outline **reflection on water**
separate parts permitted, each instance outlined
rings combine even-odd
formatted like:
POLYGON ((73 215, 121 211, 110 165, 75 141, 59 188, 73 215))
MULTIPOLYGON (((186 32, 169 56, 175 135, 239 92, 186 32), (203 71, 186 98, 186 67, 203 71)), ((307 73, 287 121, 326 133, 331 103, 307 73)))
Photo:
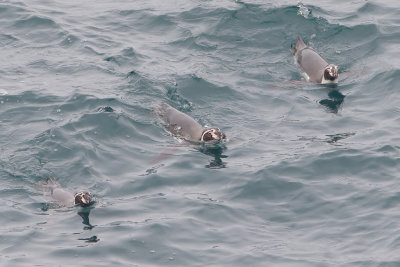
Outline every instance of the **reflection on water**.
POLYGON ((78 215, 81 216, 82 220, 82 223, 85 225, 83 229, 86 230, 90 230, 94 228, 96 226, 91 225, 90 222, 89 217, 91 208, 86 208, 78 212, 78 215))
POLYGON ((328 93, 328 97, 329 98, 320 100, 319 103, 327 108, 328 110, 329 111, 333 113, 337 113, 341 107, 343 103, 345 96, 338 91, 337 89, 333 89, 328 93))
POLYGON ((82 240, 86 242, 87 243, 95 243, 99 241, 100 239, 97 238, 97 236, 91 236, 93 237, 85 238, 80 238, 77 240, 82 240))
POLYGON ((227 156, 222 154, 226 149, 226 147, 224 144, 220 144, 212 147, 205 146, 207 145, 202 145, 199 149, 199 151, 205 154, 213 157, 214 158, 210 161, 208 165, 205 165, 206 168, 215 169, 226 168, 226 163, 222 161, 222 158, 227 158, 227 156))
POLYGON ((49 204, 50 203, 41 203, 41 205, 40 209, 43 211, 47 211, 51 208, 49 204))
MULTIPOLYGON (((78 214, 82 219, 82 223, 85 225, 83 229, 86 230, 92 230, 95 226, 91 224, 89 218, 90 212, 93 207, 88 207, 78 211, 77 215, 78 214)), ((80 238, 77 240, 81 240, 85 242, 86 243, 95 243, 101 240, 96 236, 90 236, 92 237, 84 238, 80 238)))
POLYGON ((339 141, 355 135, 356 134, 351 132, 349 133, 342 133, 330 135, 327 135, 328 139, 328 140, 325 141, 330 144, 335 144, 339 141))
MULTIPOLYGON (((217 169, 226 167, 226 163, 221 160, 228 157, 222 153, 226 150, 225 142, 220 142, 216 144, 208 144, 203 142, 185 141, 187 145, 192 147, 200 152, 212 157, 213 159, 208 163, 210 164, 205 165, 206 168, 217 169)), ((157 169, 164 166, 161 162, 166 160, 177 152, 177 146, 172 146, 174 147, 169 147, 160 153, 158 156, 151 160, 149 164, 153 166, 146 170, 145 174, 140 175, 143 176, 149 175, 157 172, 157 169)))

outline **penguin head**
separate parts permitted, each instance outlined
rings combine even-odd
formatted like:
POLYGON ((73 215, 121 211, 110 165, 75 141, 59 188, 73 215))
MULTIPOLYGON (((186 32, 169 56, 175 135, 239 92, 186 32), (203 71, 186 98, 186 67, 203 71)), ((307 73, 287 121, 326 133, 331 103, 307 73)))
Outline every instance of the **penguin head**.
POLYGON ((338 66, 331 64, 324 69, 324 80, 328 81, 332 81, 332 82, 338 79, 338 66))
POLYGON ((226 139, 226 135, 218 128, 206 128, 203 132, 200 140, 203 141, 207 142, 208 141, 220 141, 224 139, 226 139))
POLYGON ((74 200, 74 204, 77 205, 84 207, 86 207, 92 204, 93 200, 92 201, 92 196, 90 192, 80 192, 76 194, 75 193, 74 200))

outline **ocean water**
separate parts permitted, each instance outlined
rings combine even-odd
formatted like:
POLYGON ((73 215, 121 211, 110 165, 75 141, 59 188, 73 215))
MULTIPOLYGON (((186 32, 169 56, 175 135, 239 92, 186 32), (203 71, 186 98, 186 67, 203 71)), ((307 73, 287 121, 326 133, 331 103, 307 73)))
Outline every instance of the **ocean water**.
POLYGON ((140 0, 136 1, 53 1, 1 0, 0 5, 0 198, 2 202, 0 221, 0 266, 400 266, 400 149, 399 145, 400 61, 398 54, 400 37, 400 2, 394 0, 280 1, 187 0, 183 1, 140 0), (152 115, 153 106, 166 102, 205 125, 221 127, 229 138, 225 148, 216 150, 183 144, 164 129, 162 123, 152 115), (297 36, 301 37, 327 60, 340 66, 340 80, 337 87, 306 83, 289 50, 297 36), (37 189, 37 182, 52 176, 68 191, 90 190, 97 199, 91 208, 57 207, 37 189))

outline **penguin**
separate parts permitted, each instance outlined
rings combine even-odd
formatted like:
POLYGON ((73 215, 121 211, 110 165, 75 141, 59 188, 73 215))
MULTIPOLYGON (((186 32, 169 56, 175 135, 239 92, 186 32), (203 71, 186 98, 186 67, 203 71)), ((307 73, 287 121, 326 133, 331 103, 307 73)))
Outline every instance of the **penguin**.
POLYGON ((294 55, 296 61, 302 70, 306 75, 307 80, 310 82, 325 84, 334 84, 338 82, 338 66, 331 64, 327 62, 314 50, 305 44, 301 37, 298 37, 295 42, 292 46, 291 50, 294 55))
POLYGON ((46 180, 37 182, 37 185, 41 190, 49 195, 54 201, 62 206, 73 206, 73 205, 77 206, 86 207, 92 204, 93 202, 92 196, 90 192, 79 192, 75 194, 75 195, 61 187, 61 186, 56 180, 51 178, 47 178, 46 180))
POLYGON ((186 140, 189 141, 214 142, 218 142, 226 139, 226 135, 218 128, 214 127, 204 127, 191 117, 184 113, 179 111, 166 103, 163 103, 155 108, 154 109, 154 113, 166 123, 166 129, 175 135, 181 137, 186 140))

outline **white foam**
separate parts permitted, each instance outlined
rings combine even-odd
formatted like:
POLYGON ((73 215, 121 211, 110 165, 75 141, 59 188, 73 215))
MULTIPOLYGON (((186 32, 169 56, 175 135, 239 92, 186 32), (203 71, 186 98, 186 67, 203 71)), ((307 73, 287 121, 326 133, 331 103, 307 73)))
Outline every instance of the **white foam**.
POLYGON ((297 14, 302 16, 307 19, 311 12, 309 8, 308 10, 307 6, 306 8, 300 1, 297 6, 298 7, 298 11, 297 14))

